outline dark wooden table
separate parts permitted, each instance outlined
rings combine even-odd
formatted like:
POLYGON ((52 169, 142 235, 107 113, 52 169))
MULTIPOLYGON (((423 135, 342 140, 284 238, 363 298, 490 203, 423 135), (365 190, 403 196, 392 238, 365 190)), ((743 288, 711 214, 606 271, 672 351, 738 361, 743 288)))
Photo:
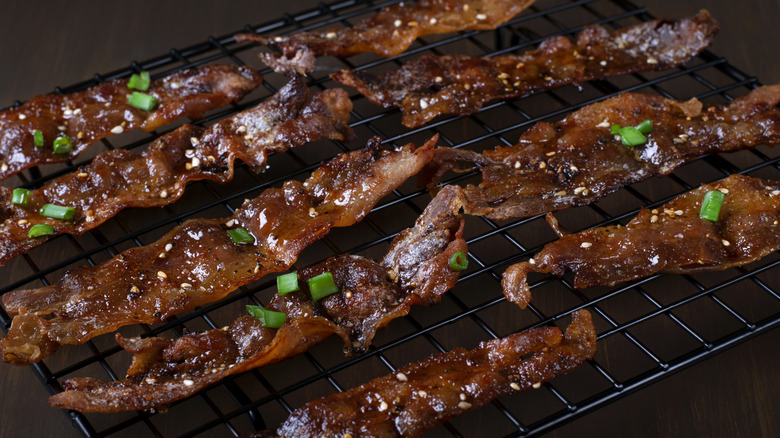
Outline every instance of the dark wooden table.
MULTIPOLYGON (((263 22, 284 12, 300 10, 316 5, 315 1, 274 2, 235 0, 231 2, 138 0, 121 3, 92 0, 71 1, 5 0, 0 22, 0 107, 52 90, 57 85, 67 85, 89 79, 95 72, 106 72, 126 66, 133 60, 141 60, 201 41, 210 35, 221 35, 241 28, 246 24, 263 22)), ((776 329, 705 361, 558 429, 548 436, 729 436, 780 436, 780 370, 775 362, 780 358, 780 330, 776 329)), ((677 17, 694 13, 700 8, 708 8, 719 21, 722 29, 712 50, 730 60, 732 64, 766 83, 780 83, 779 40, 780 2, 757 0, 737 2, 725 0, 656 0, 647 2, 650 12, 657 16, 677 17)), ((0 437, 80 437, 65 414, 47 406, 45 390, 31 370, 0 365, 0 437)))

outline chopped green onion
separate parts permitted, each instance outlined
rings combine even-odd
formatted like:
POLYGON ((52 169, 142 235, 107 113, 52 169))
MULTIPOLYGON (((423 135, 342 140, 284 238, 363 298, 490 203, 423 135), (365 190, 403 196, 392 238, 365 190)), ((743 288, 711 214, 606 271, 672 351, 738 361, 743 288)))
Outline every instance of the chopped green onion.
POLYGON ((640 131, 640 133, 646 135, 652 132, 653 129, 651 120, 647 119, 636 126, 636 129, 640 131))
POLYGON ((54 140, 53 145, 53 152, 56 154, 67 154, 71 152, 72 148, 72 144, 70 138, 66 136, 60 136, 54 140))
POLYGON ((27 206, 30 198, 30 190, 22 188, 14 188, 12 195, 12 204, 16 205, 27 206))
POLYGON ((468 266, 468 259, 464 251, 458 251, 451 256, 449 260, 449 264, 450 268, 456 271, 460 271, 465 270, 468 266))
POLYGON ((334 281, 330 271, 308 279, 308 284, 312 298, 315 301, 319 300, 330 295, 338 292, 339 290, 334 281))
POLYGON ((633 127, 624 127, 619 129, 619 133, 622 143, 627 146, 636 146, 647 143, 647 139, 637 128, 633 127))
POLYGON ((33 133, 34 139, 34 143, 36 147, 42 147, 44 144, 44 138, 42 132, 39 130, 35 130, 33 133))
POLYGON ((245 244, 254 242, 254 238, 248 231, 240 227, 235 229, 229 230, 227 232, 229 236, 230 236, 234 243, 239 244, 245 244))
POLYGON ((127 85, 129 89, 133 89, 141 91, 147 91, 150 85, 150 75, 148 71, 143 71, 139 74, 132 74, 128 81, 127 85))
POLYGON ((715 190, 717 191, 709 191, 704 197, 699 216, 715 223, 718 219, 720 211, 725 195, 722 192, 715 190))
POLYGON ((54 229, 51 225, 45 224, 36 224, 29 230, 28 235, 30 238, 46 236, 56 234, 54 229))
POLYGON ((148 94, 142 93, 136 91, 131 94, 128 98, 128 103, 133 106, 146 111, 150 111, 156 107, 158 102, 154 96, 148 94))
POLYGON ((286 313, 273 311, 260 306, 248 305, 246 307, 249 314, 260 321, 265 327, 274 328, 280 328, 286 320, 286 313))
POLYGON ((278 293, 282 295, 299 290, 299 288, 297 272, 292 272, 277 277, 277 285, 278 293))
POLYGON ((617 135, 622 127, 621 125, 617 124, 612 124, 610 127, 610 134, 613 135, 617 135))
POLYGON ((53 204, 46 204, 40 209, 39 213, 43 216, 54 218, 58 219, 69 220, 73 219, 75 215, 75 208, 71 207, 61 206, 53 204))

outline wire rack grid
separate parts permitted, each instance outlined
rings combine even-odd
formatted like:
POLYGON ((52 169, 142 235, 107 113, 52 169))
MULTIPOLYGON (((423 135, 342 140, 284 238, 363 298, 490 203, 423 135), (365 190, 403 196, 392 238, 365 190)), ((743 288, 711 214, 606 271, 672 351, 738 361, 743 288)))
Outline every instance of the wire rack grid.
MULTIPOLYGON (((532 326, 567 323, 572 310, 591 309, 599 334, 599 353, 594 361, 533 391, 504 398, 432 430, 431 436, 485 436, 481 425, 490 424, 493 436, 536 436, 780 324, 780 260, 776 253, 748 266, 706 275, 660 275, 610 288, 573 289, 570 278, 532 277, 535 300, 524 312, 503 300, 499 277, 507 265, 529 257, 555 237, 541 217, 501 222, 469 217, 465 228, 471 266, 438 306, 416 309, 380 332, 370 353, 344 358, 338 340, 331 339, 296 358, 231 378, 170 407, 167 411, 97 415, 67 412, 84 436, 234 436, 278 425, 293 409, 314 398, 355 386, 429 355, 512 333, 532 326)), ((467 118, 441 117, 419 129, 403 129, 398 111, 380 109, 349 89, 354 105, 352 125, 360 140, 351 144, 323 141, 270 157, 267 172, 258 175, 239 164, 234 182, 225 186, 204 182, 192 183, 180 202, 152 213, 128 210, 82 236, 62 236, 6 264, 0 291, 45 286, 77 266, 98 264, 129 248, 151 243, 187 218, 228 216, 245 199, 289 179, 303 179, 324 159, 361 146, 369 136, 380 135, 388 144, 420 143, 439 132, 441 145, 479 149, 513 144, 519 134, 539 120, 558 120, 569 112, 624 91, 641 91, 679 99, 695 97, 711 102, 726 102, 755 88, 759 83, 708 51, 681 68, 587 83, 579 90, 569 86, 514 101, 490 103, 478 114, 467 118), (58 251, 66 255, 55 263, 42 263, 44 251, 58 251)), ((598 23, 615 29, 653 18, 646 10, 624 0, 543 0, 495 31, 423 37, 401 56, 385 59, 363 54, 346 60, 324 59, 323 67, 308 79, 313 91, 337 86, 327 75, 340 68, 356 68, 381 73, 423 54, 460 53, 485 56, 529 50, 551 35, 573 35, 586 24, 598 23)), ((760 147, 752 151, 710 156, 685 166, 668 177, 634 184, 590 206, 556 213, 560 223, 572 230, 626 222, 643 206, 654 207, 703 183, 737 173, 778 179, 778 156, 770 147, 760 147)), ((296 266, 304 266, 344 252, 380 258, 396 232, 411 225, 431 197, 410 181, 380 203, 364 221, 348 230, 338 229, 303 252, 296 266)), ((265 75, 265 84, 241 103, 213 111, 197 124, 207 125, 260 102, 287 81, 269 71, 256 59, 257 45, 237 43, 228 34, 103 75, 55 92, 66 93, 145 69, 159 77, 184 68, 210 63, 230 63, 255 67, 265 75)), ((34 368, 50 394, 61 390, 60 381, 75 376, 121 379, 130 359, 107 335, 78 346, 67 346, 34 368)), ((266 302, 274 291, 273 277, 242 287, 225 299, 157 325, 128 327, 119 331, 125 336, 179 336, 184 332, 223 327, 241 313, 245 304, 266 302)), ((344 0, 256 26, 248 26, 241 31, 284 34, 323 27, 349 26, 391 2, 344 0)), ((152 133, 132 133, 108 139, 73 163, 27 171, 14 178, 17 186, 36 187, 89 161, 100 150, 123 148, 139 150, 178 125, 174 124, 152 133)), ((473 173, 446 182, 462 184, 479 181, 473 173)), ((11 317, 0 309, 0 320, 7 332, 11 317)))

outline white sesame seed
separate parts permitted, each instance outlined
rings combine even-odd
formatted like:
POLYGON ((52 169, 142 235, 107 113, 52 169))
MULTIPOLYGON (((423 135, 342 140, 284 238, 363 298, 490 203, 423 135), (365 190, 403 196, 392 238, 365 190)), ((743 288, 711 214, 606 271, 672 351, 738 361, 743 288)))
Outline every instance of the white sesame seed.
POLYGON ((652 223, 656 223, 658 221, 659 217, 656 215, 652 215, 650 219, 651 224, 652 223))
POLYGON ((193 287, 192 284, 188 283, 184 282, 186 283, 181 283, 181 288, 186 289, 191 289, 193 287))
POLYGON ((542 161, 539 164, 539 168, 541 169, 545 169, 547 165, 546 162, 542 161))
POLYGON ((600 64, 601 66, 605 66, 607 65, 607 61, 606 60, 602 60, 601 62, 600 60, 600 64))
POLYGON ((20 219, 17 223, 19 225, 23 225, 29 222, 27 221, 29 220, 24 219, 20 219))
POLYGON ((683 210, 675 210, 675 215, 680 216, 684 214, 683 210))
POLYGON ((84 172, 80 172, 76 175, 79 177, 87 177, 88 175, 88 174, 84 172))
POLYGON ((27 116, 24 114, 20 113, 18 116, 19 120, 23 120, 26 119, 27 116))
POLYGON ((244 125, 240 125, 237 129, 237 133, 246 133, 247 129, 248 128, 244 125))
POLYGON ((463 6, 463 10, 466 11, 470 10, 469 9, 469 5, 468 4, 464 4, 463 6))
POLYGON ((190 139, 190 143, 194 146, 198 144, 199 142, 198 138, 194 137, 191 137, 190 139))
POLYGON ((538 383, 535 383, 531 386, 535 389, 539 389, 541 386, 541 382, 536 382, 538 383))
POLYGON ((195 157, 193 158, 192 159, 192 168, 199 167, 200 163, 200 159, 196 157, 195 157))
POLYGON ((441 83, 443 80, 444 79, 440 76, 436 76, 434 80, 437 83, 441 83))
POLYGON ((487 19, 487 16, 484 14, 477 14, 476 17, 477 20, 483 20, 487 19))
POLYGON ((520 161, 516 161, 514 164, 514 168, 518 169, 519 167, 520 169, 521 165, 520 161))
POLYGON ((460 400, 466 401, 467 397, 465 393, 460 393, 459 396, 460 400))
POLYGON ((725 194, 728 194, 729 192, 730 191, 726 188, 719 188, 721 189, 717 189, 721 192, 725 194))
POLYGON ((275 42, 281 42, 285 39, 284 38, 280 36, 276 36, 274 39, 275 42))
POLYGON ((63 115, 67 116, 71 116, 73 113, 73 111, 69 109, 66 109, 63 113, 63 115))
POLYGON ((232 227, 234 225, 235 221, 236 220, 232 219, 227 222, 224 224, 228 227, 232 227))
POLYGON ((458 403, 458 407, 465 410, 468 409, 469 409, 472 407, 471 403, 465 402, 466 401, 462 401, 458 403))
POLYGON ((111 129, 111 133, 115 134, 119 134, 123 133, 124 129, 121 125, 117 125, 111 129))
POLYGON ((162 190, 160 193, 160 198, 167 198, 168 194, 166 190, 162 190))
POLYGON ((81 108, 76 108, 78 109, 73 110, 73 115, 77 115, 81 113, 82 112, 81 108))
POLYGON ((776 195, 774 196, 780 195, 780 190, 774 190, 773 192, 772 190, 772 195, 776 195))
POLYGON ((157 256, 160 258, 165 258, 166 256, 167 255, 163 252, 162 252, 157 256))
POLYGON ((556 192, 554 195, 559 197, 566 196, 566 191, 561 190, 561 191, 556 192))
POLYGON ((140 290, 137 286, 133 285, 130 289, 130 290, 132 293, 136 293, 140 292, 140 290))
POLYGON ((578 171, 578 168, 576 166, 572 165, 571 164, 570 169, 571 171, 576 172, 578 171))
POLYGON ((429 20, 430 24, 435 24, 437 23, 437 19, 434 17, 429 20))
POLYGON ((316 209, 312 207, 310 207, 308 211, 309 216, 312 217, 317 217, 318 214, 317 213, 316 209))
POLYGON ((173 245, 170 243, 169 243, 165 245, 165 251, 170 251, 172 249, 173 245))
POLYGON ((419 390, 421 391, 418 391, 418 395, 421 397, 427 397, 427 392, 423 390, 419 390))
POLYGON ((723 245, 726 246, 730 246, 730 242, 727 240, 723 239, 722 242, 723 245))
POLYGON ((334 32, 329 32, 326 34, 326 38, 331 39, 333 39, 338 35, 334 32))
POLYGON ((552 152, 548 152, 544 155, 549 156, 553 156, 557 153, 554 151, 550 151, 552 152))
POLYGON ((420 105, 421 109, 426 109, 428 107, 428 103, 427 100, 423 99, 420 100, 420 105))
POLYGON ((659 62, 656 58, 650 57, 647 59, 647 63, 650 64, 658 64, 659 62))
POLYGON ((407 26, 414 27, 418 26, 419 23, 416 21, 411 21, 407 24, 409 25, 407 26))
POLYGON ((592 246, 592 243, 590 242, 584 242, 579 245, 583 248, 588 248, 592 246))
POLYGON ((0 165, 0 171, 2 171, 4 172, 8 170, 9 166, 6 163, 2 163, 4 164, 0 165))
POLYGON ((60 131, 64 131, 68 128, 66 126, 62 125, 60 126, 58 126, 58 130, 60 131))
POLYGON ((381 413, 382 412, 388 409, 388 404, 384 401, 382 401, 378 409, 381 413))
POLYGON ((529 260, 529 264, 533 265, 537 263, 536 262, 534 258, 530 258, 529 260))
POLYGON ((156 383, 156 379, 152 378, 146 378, 145 381, 146 383, 151 385, 156 383))
POLYGON ((345 297, 347 298, 351 298, 352 296, 352 292, 350 291, 346 291, 345 293, 345 297))
POLYGON ((186 170, 190 170, 192 169, 192 165, 191 162, 187 162, 186 164, 185 162, 185 168, 186 170))
POLYGON ((396 20, 394 21, 394 25, 395 27, 399 27, 404 23, 400 20, 396 20))
POLYGON ((158 271, 157 274, 158 277, 165 279, 167 278, 167 274, 166 273, 162 271, 158 271))
POLYGON ((189 379, 185 379, 183 382, 184 385, 189 387, 190 386, 194 385, 194 381, 189 379))
POLYGON ((470 90, 471 89, 471 85, 467 83, 468 84, 464 84, 464 88, 467 90, 470 90))
POLYGON ((511 382, 510 385, 511 388, 518 391, 522 389, 521 388, 516 382, 511 382))
POLYGON ((397 381, 398 380, 404 382, 408 381, 408 380, 407 376, 403 373, 400 372, 396 374, 397 381))
POLYGON ((188 158, 192 158, 194 155, 195 151, 192 149, 189 149, 185 150, 185 157, 188 158))
POLYGON ((604 119, 600 124, 596 125, 596 127, 601 128, 609 128, 611 125, 607 119, 604 119))
POLYGON ((584 187, 576 187, 574 191, 575 194, 579 194, 583 192, 583 191, 587 189, 584 187))

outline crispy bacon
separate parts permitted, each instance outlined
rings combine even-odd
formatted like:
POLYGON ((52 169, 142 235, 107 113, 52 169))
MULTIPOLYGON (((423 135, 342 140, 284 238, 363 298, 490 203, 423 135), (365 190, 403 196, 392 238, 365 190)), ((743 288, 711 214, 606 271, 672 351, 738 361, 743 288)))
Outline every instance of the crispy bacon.
POLYGON ((520 55, 506 55, 484 58, 461 55, 427 55, 407 63, 399 69, 377 77, 363 71, 342 70, 331 75, 334 80, 355 88, 372 102, 386 108, 397 106, 402 109, 404 126, 411 128, 421 125, 441 114, 453 114, 465 116, 478 112, 484 103, 494 99, 509 100, 571 83, 578 86, 586 81, 631 73, 665 69, 684 63, 710 45, 719 27, 706 10, 702 10, 698 15, 678 21, 660 20, 650 21, 620 30, 611 35, 600 25, 588 25, 577 35, 575 44, 563 36, 552 37, 542 42, 539 49, 520 55))
POLYGON ((15 314, 10 331, 0 342, 5 362, 21 365, 39 361, 62 344, 78 344, 127 324, 160 322, 173 315, 219 299, 238 287, 270 273, 287 270, 305 247, 321 238, 333 227, 348 226, 362 219, 379 200, 421 169, 431 159, 436 136, 417 150, 410 144, 393 151, 381 150, 378 138, 373 139, 366 148, 339 156, 321 165, 304 183, 289 181, 281 188, 270 188, 254 199, 246 203, 229 218, 210 220, 189 220, 148 246, 133 248, 97 266, 79 268, 67 273, 60 283, 38 289, 13 291, 2 296, 7 312, 15 314), (255 239, 249 244, 235 244, 226 231, 242 226, 255 239))
POLYGON ((507 21, 532 4, 534 0, 422 0, 415 2, 402 2, 385 8, 352 27, 296 33, 290 36, 270 36, 251 34, 239 34, 234 37, 241 42, 250 41, 281 48, 282 54, 266 53, 259 54, 262 60, 276 71, 285 74, 303 74, 313 71, 315 67, 314 57, 318 55, 329 55, 344 57, 366 52, 373 52, 385 57, 395 56, 403 52, 419 37, 431 34, 449 33, 467 29, 490 30, 507 21))
POLYGON ((295 78, 272 97, 252 108, 220 121, 206 129, 190 125, 185 125, 157 140, 140 154, 125 150, 108 151, 100 154, 88 165, 73 173, 65 175, 32 192, 27 206, 11 204, 13 189, 0 186, 0 264, 60 234, 80 234, 99 225, 127 207, 153 207, 171 204, 182 196, 187 181, 203 179, 225 183, 232 179, 234 159, 240 159, 258 171, 263 169, 269 152, 280 152, 323 138, 342 140, 352 135, 347 123, 352 104, 344 90, 328 90, 311 97, 302 78, 295 78), (75 207, 75 219, 66 221, 39 215, 39 208, 47 203, 75 207), (55 228, 52 236, 28 238, 29 228, 42 222, 55 228))
POLYGON ((472 351, 460 348, 409 365, 393 373, 373 380, 349 391, 334 394, 311 402, 295 410, 275 432, 269 431, 248 435, 252 438, 277 437, 294 438, 330 436, 417 437, 440 424, 459 415, 476 409, 499 397, 525 391, 573 370, 595 355, 597 335, 588 310, 579 310, 572 315, 573 319, 565 334, 555 327, 536 328, 502 338, 484 342, 472 351))
POLYGON ((137 338, 125 339, 117 335, 118 342, 135 356, 126 380, 112 382, 103 382, 90 378, 69 379, 64 385, 67 390, 50 398, 50 404, 57 407, 94 412, 110 412, 166 406, 226 377, 281 360, 304 351, 334 333, 342 337, 348 352, 363 351, 371 344, 376 330, 394 319, 407 314, 412 304, 437 304, 441 295, 456 283, 459 273, 449 268, 449 258, 458 251, 467 251, 462 237, 463 219, 457 215, 460 208, 460 188, 450 185, 440 192, 417 221, 414 227, 403 231, 394 240, 385 258, 379 263, 358 256, 342 255, 299 271, 301 291, 275 296, 267 308, 287 313, 287 321, 279 330, 267 328, 251 316, 242 316, 224 330, 218 329, 186 335, 176 340, 160 338, 137 338), (317 302, 312 301, 305 280, 329 271, 340 291, 317 302))
POLYGON ((651 210, 643 209, 628 225, 597 228, 563 236, 558 240, 547 245, 531 260, 510 266, 504 274, 502 283, 507 299, 524 308, 531 298, 526 275, 531 272, 550 273, 560 276, 569 271, 574 272, 574 287, 581 288, 599 285, 608 286, 658 273, 686 273, 704 271, 721 270, 750 263, 780 249, 780 182, 763 180, 740 175, 733 175, 719 182, 705 185, 681 195, 661 207, 651 210), (705 193, 718 189, 725 194, 718 221, 714 222, 698 217, 705 193))
POLYGON ((150 112, 136 108, 128 104, 128 96, 134 91, 127 88, 128 79, 117 79, 97 85, 86 90, 65 95, 51 94, 34 97, 18 108, 0 111, 0 180, 37 165, 69 161, 100 139, 136 128, 149 131, 182 117, 200 118, 207 111, 241 99, 261 83, 261 76, 249 68, 223 65, 214 65, 180 71, 166 77, 152 81, 146 93, 156 97, 159 103, 157 108, 150 112), (72 140, 72 151, 66 154, 54 154, 51 142, 61 135, 66 135, 72 140), (43 134, 44 146, 36 147, 34 141, 34 133, 37 129, 43 134))
POLYGON ((456 167, 458 160, 481 165, 482 181, 479 186, 468 185, 464 190, 464 209, 466 213, 497 219, 522 218, 575 206, 587 205, 624 186, 655 176, 667 175, 679 166, 708 153, 737 151, 759 145, 780 143, 780 111, 774 108, 780 101, 780 85, 759 88, 725 106, 711 106, 704 110, 697 99, 682 102, 651 95, 627 93, 583 108, 554 124, 539 122, 523 134, 516 145, 479 153, 467 150, 439 148, 434 159, 423 173, 421 180, 432 188, 445 172, 456 167), (632 147, 623 145, 619 136, 610 135, 610 125, 635 126, 647 119, 652 121, 652 133, 648 134, 646 144, 632 147))

